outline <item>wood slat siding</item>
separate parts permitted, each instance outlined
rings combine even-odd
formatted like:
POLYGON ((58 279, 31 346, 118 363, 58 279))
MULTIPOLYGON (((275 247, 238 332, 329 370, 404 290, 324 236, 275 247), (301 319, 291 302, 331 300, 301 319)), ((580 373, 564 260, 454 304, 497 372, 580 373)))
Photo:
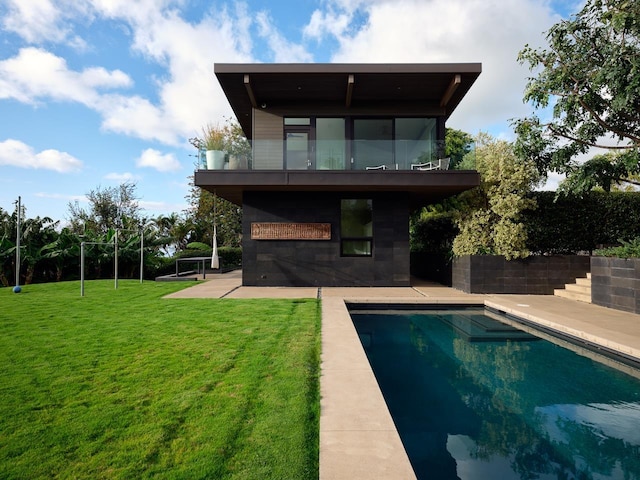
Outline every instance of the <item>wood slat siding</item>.
POLYGON ((282 117, 268 113, 262 110, 257 109, 253 109, 253 137, 254 141, 253 156, 253 170, 268 169, 283 170, 283 121, 282 117))

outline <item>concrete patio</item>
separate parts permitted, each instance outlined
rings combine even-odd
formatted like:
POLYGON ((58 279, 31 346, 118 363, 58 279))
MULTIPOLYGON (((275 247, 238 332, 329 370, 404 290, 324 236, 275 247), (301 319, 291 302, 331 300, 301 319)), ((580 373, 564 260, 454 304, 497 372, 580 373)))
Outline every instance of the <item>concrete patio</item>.
POLYGON ((553 296, 539 295, 471 295, 443 286, 416 280, 411 287, 292 288, 288 287, 245 287, 241 285, 241 271, 212 276, 206 281, 167 296, 166 298, 320 298, 322 302, 321 407, 320 430, 320 480, 388 478, 401 479, 415 478, 414 474, 345 305, 345 301, 367 303, 464 304, 481 304, 516 316, 534 324, 575 337, 640 360, 640 315, 629 313, 553 296))

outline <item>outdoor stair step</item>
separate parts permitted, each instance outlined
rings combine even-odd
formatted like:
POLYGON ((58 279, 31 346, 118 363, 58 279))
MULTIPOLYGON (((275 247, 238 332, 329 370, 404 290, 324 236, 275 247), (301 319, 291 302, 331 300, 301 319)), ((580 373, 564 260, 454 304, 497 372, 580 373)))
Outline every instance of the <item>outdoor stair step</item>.
POLYGON ((568 291, 589 295, 591 294, 591 286, 589 285, 573 284, 568 284, 566 285, 565 286, 565 290, 568 291))
POLYGON ((591 296, 586 294, 575 292, 569 291, 565 289, 554 289, 554 295, 560 297, 587 303, 591 303, 591 296))
POLYGON ((576 283, 565 284, 565 288, 559 289, 554 289, 554 295, 560 297, 584 302, 591 303, 591 274, 587 273, 586 277, 576 278, 576 283))

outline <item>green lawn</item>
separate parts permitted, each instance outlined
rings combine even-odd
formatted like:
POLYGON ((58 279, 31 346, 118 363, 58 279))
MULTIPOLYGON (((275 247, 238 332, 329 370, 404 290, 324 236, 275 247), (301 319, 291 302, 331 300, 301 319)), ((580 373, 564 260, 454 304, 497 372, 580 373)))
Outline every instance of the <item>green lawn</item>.
POLYGON ((26 286, 19 295, 6 288, 0 289, 0 479, 70 478, 273 479, 310 479, 318 477, 320 308, 318 300, 161 299, 162 295, 184 288, 185 284, 121 281, 116 292, 111 281, 87 281, 84 299, 80 294, 79 281, 26 286))

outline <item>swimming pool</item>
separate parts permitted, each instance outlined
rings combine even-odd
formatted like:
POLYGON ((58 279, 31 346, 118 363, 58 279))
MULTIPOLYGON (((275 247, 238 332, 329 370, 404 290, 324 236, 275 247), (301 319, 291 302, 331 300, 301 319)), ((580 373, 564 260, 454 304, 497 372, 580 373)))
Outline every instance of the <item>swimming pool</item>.
POLYGON ((634 376, 600 362, 591 356, 580 355, 554 342, 499 321, 499 317, 483 308, 449 308, 441 310, 407 311, 350 310, 351 316, 418 479, 619 479, 640 479, 640 380, 634 376))

